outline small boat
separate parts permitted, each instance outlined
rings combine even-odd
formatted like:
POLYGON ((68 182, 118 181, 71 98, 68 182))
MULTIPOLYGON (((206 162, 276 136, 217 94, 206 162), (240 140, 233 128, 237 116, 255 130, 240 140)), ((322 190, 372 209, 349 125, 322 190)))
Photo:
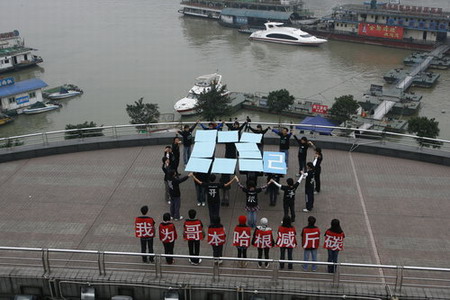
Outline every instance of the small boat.
POLYGON ((190 90, 187 96, 181 99, 175 103, 174 108, 177 112, 184 116, 191 115, 195 115, 201 112, 195 108, 197 104, 199 95, 210 91, 213 84, 215 84, 216 89, 219 90, 222 88, 222 75, 215 73, 201 76, 196 78, 194 86, 190 90))
POLYGON ((23 112, 24 114, 28 114, 28 115, 32 114, 36 114, 46 112, 57 109, 58 109, 63 106, 62 105, 58 103, 47 102, 47 103, 40 102, 36 102, 28 108, 24 109, 23 112))
POLYGON ((12 122, 13 120, 14 122, 14 118, 11 117, 3 113, 0 113, 0 126, 3 125, 5 125, 12 122))
POLYGON ((261 41, 293 45, 308 46, 318 46, 327 42, 327 40, 318 38, 308 33, 296 28, 290 27, 282 27, 283 23, 273 22, 269 22, 264 24, 265 26, 265 30, 260 30, 252 33, 249 38, 251 40, 261 41))
POLYGON ((63 99, 77 96, 82 94, 83 92, 80 90, 71 89, 67 89, 63 87, 62 86, 58 92, 56 92, 52 93, 48 95, 47 94, 47 98, 54 100, 59 99, 63 99))

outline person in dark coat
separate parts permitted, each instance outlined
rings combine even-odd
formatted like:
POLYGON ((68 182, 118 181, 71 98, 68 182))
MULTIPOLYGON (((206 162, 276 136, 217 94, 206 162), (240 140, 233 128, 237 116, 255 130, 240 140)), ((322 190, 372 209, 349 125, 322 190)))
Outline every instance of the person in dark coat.
POLYGON ((186 166, 189 160, 191 153, 192 149, 193 139, 192 133, 199 121, 197 121, 193 126, 185 125, 182 131, 178 131, 178 134, 180 134, 182 138, 183 148, 183 155, 184 165, 186 166))

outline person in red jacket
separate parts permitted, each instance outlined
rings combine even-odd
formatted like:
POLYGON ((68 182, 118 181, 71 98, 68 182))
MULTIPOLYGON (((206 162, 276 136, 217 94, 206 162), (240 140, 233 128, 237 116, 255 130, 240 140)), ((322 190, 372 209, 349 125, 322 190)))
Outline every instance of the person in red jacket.
MULTIPOLYGON (((177 238, 177 234, 176 229, 173 223, 171 221, 170 223, 171 217, 170 213, 165 213, 163 216, 163 222, 160 223, 159 228, 159 237, 164 246, 165 254, 173 254, 174 252, 174 247, 175 241, 177 238)), ((174 261, 172 257, 166 257, 166 262, 169 264, 173 264, 174 261)))
MULTIPOLYGON (((296 233, 296 229, 292 226, 291 219, 289 216, 283 218, 282 225, 278 229, 277 241, 276 245, 280 248, 280 260, 285 260, 285 253, 287 252, 288 256, 288 260, 293 260, 293 249, 297 247, 296 233)), ((292 263, 288 263, 288 269, 292 269, 293 267, 292 263)), ((280 263, 280 269, 284 269, 284 263, 280 263)))
MULTIPOLYGON (((140 210, 143 215, 135 218, 135 237, 140 238, 141 248, 141 253, 146 253, 147 248, 148 246, 148 253, 154 253, 153 248, 153 241, 155 234, 154 219, 148 216, 147 217, 148 210, 148 206, 142 206, 140 210)), ((155 261, 153 256, 148 256, 144 255, 142 258, 143 262, 146 263, 149 261, 151 262, 155 261)))
MULTIPOLYGON (((214 221, 209 225, 208 232, 208 238, 207 240, 209 245, 211 245, 213 250, 213 257, 222 257, 223 255, 223 245, 225 244, 226 240, 226 234, 223 225, 221 224, 220 217, 218 216, 214 216, 212 221, 214 221)), ((223 261, 219 259, 218 264, 222 264, 223 261)))
MULTIPOLYGON (((302 231, 302 246, 304 249, 304 261, 308 261, 310 256, 312 261, 317 261, 317 251, 319 247, 320 239, 320 229, 315 226, 316 218, 312 216, 308 216, 308 226, 304 227, 302 231)), ((312 264, 312 270, 314 273, 317 269, 317 265, 312 264)), ((308 270, 308 264, 303 265, 303 270, 306 271, 308 270)))
MULTIPOLYGON (((260 221, 260 226, 257 226, 254 233, 252 241, 253 246, 257 247, 258 253, 258 259, 261 259, 264 251, 264 258, 269 260, 269 254, 270 248, 274 247, 274 241, 272 233, 272 229, 268 225, 268 219, 263 217, 260 221)), ((264 262, 265 268, 269 268, 269 262, 264 262)), ((262 266, 262 262, 258 262, 258 267, 261 268, 262 266)))
MULTIPOLYGON (((343 251, 343 243, 345 235, 340 225, 340 221, 337 219, 333 219, 331 222, 331 227, 326 231, 325 236, 324 246, 328 251, 328 262, 337 263, 339 251, 343 251)), ((334 273, 336 270, 336 265, 328 265, 328 273, 334 273)))
MULTIPOLYGON (((233 246, 237 247, 238 254, 238 258, 247 258, 247 250, 250 245, 251 239, 251 228, 247 224, 247 220, 246 216, 239 216, 238 220, 239 224, 235 227, 233 235, 233 246)), ((240 261, 239 264, 242 268, 247 266, 247 261, 240 261)))
MULTIPOLYGON (((204 234, 203 225, 201 221, 196 218, 196 210, 192 209, 188 212, 189 217, 184 224, 184 233, 183 235, 184 239, 188 241, 189 255, 194 256, 198 256, 200 251, 200 241, 204 239, 204 234)), ((202 259, 193 258, 189 260, 191 264, 196 265, 200 264, 202 259)))

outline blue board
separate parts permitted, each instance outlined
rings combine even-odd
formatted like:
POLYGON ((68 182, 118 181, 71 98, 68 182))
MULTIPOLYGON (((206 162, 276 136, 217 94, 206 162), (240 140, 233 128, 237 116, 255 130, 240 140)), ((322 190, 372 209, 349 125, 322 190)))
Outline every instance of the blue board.
POLYGON ((215 146, 216 146, 215 142, 196 142, 194 145, 193 150, 191 154, 191 157, 202 158, 212 158, 214 154, 215 146))
POLYGON ((259 148, 258 148, 256 143, 235 143, 236 147, 239 152, 250 151, 255 151, 253 152, 259 151, 259 148))
POLYGON ((215 158, 212 169, 211 173, 224 174, 234 174, 237 162, 237 159, 216 158, 215 158))
POLYGON ((285 161, 285 154, 281 152, 267 152, 265 151, 263 156, 264 168, 264 172, 266 173, 283 174, 287 174, 287 167, 285 161))
POLYGON ((196 133, 195 138, 195 142, 216 142, 217 132, 217 130, 197 130, 196 133))
POLYGON ((218 143, 234 143, 239 141, 239 138, 238 131, 219 131, 218 134, 218 143))
POLYGON ((242 171, 259 172, 263 172, 263 162, 262 160, 248 159, 239 159, 239 170, 242 171))
POLYGON ((192 156, 189 160, 187 165, 185 169, 186 172, 191 172, 208 173, 210 167, 212 162, 212 159, 192 158, 192 156))
POLYGON ((248 159, 262 159, 261 152, 259 151, 240 151, 239 154, 239 158, 248 159))
POLYGON ((261 140, 263 136, 262 134, 258 134, 252 133, 244 132, 241 137, 240 142, 243 143, 261 143, 261 140))

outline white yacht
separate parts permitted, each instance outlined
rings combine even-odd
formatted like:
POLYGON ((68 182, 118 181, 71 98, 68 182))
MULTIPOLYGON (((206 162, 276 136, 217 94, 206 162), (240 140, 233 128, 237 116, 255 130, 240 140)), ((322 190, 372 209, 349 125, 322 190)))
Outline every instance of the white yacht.
POLYGON ((222 88, 222 75, 215 73, 201 76, 196 78, 194 86, 190 90, 188 94, 185 98, 181 99, 175 103, 174 108, 176 111, 182 115, 194 115, 201 112, 196 109, 198 96, 203 93, 209 92, 214 83, 218 90, 222 88))
POLYGON ((285 44, 293 45, 310 46, 318 46, 322 44, 327 42, 327 40, 318 38, 313 36, 308 33, 296 28, 288 27, 282 27, 283 23, 273 22, 265 23, 265 30, 260 30, 255 32, 250 35, 249 39, 252 40, 262 41, 285 44))

